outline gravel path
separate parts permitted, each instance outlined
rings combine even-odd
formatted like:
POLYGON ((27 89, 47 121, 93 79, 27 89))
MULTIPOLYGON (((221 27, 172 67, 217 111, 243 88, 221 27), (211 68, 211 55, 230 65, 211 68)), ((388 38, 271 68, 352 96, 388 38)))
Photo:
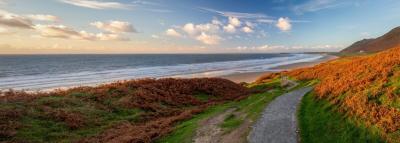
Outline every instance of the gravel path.
POLYGON ((262 116, 256 123, 253 127, 248 138, 250 143, 294 143, 298 142, 297 129, 297 115, 296 113, 298 105, 300 102, 302 97, 313 88, 307 87, 290 92, 278 97, 268 105, 266 109, 263 111, 262 116))

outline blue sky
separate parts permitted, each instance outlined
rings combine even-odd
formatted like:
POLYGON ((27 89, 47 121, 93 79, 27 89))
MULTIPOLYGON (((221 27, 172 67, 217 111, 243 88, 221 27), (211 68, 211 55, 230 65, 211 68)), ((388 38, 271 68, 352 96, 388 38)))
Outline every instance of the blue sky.
POLYGON ((400 26, 400 1, 395 0, 259 0, 167 0, 30 0, 0 0, 0 53, 113 53, 253 53, 327 51, 337 51, 358 40, 380 36, 395 27, 400 26))

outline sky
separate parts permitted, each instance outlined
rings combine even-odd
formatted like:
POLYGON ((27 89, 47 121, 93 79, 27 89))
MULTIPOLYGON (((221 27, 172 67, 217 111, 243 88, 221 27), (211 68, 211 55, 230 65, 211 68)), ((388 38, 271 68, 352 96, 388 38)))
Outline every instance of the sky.
POLYGON ((338 51, 361 39, 377 37, 400 25, 400 0, 395 0, 0 0, 0 54, 122 54, 145 53, 275 53, 298 52, 333 52, 338 51))

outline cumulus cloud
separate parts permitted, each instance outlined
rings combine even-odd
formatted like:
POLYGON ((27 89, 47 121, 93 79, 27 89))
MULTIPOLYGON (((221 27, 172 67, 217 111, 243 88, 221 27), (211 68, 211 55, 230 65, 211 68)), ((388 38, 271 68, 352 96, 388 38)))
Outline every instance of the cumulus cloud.
POLYGON ((255 31, 253 29, 255 26, 256 25, 248 21, 246 21, 245 24, 247 26, 242 27, 242 31, 246 33, 252 33, 255 31))
POLYGON ((200 32, 215 33, 220 29, 219 25, 216 24, 216 22, 212 22, 214 23, 198 24, 196 25, 192 23, 188 23, 183 26, 182 29, 185 32, 191 36, 192 36, 202 33, 200 32))
POLYGON ((61 2, 62 2, 73 5, 81 7, 96 9, 129 9, 129 5, 117 2, 110 2, 94 0, 61 0, 61 2))
POLYGON ((90 24, 91 25, 97 27, 97 28, 108 32, 115 33, 136 33, 137 31, 132 25, 131 23, 122 21, 117 21, 101 22, 97 21, 90 24))
POLYGON ((228 33, 234 33, 236 32, 236 28, 241 26, 242 23, 238 18, 234 17, 228 17, 228 24, 224 26, 223 27, 224 31, 228 33))
POLYGON ((282 31, 286 32, 291 30, 292 26, 290 22, 290 19, 287 17, 283 18, 282 16, 281 18, 279 18, 276 24, 276 28, 277 27, 282 31))
POLYGON ((200 41, 205 44, 210 45, 214 45, 219 44, 219 43, 222 38, 217 35, 209 35, 203 32, 198 36, 195 38, 199 41, 200 41))
POLYGON ((111 33, 92 33, 84 31, 77 31, 73 29, 63 25, 35 25, 35 29, 38 30, 43 37, 58 38, 70 39, 87 40, 105 40, 103 41, 114 40, 121 41, 130 40, 127 38, 125 38, 120 35, 111 33))
POLYGON ((167 29, 165 33, 166 35, 174 37, 181 37, 183 36, 174 29, 170 28, 171 29, 167 29))
MULTIPOLYGON (((239 18, 233 17, 227 17, 227 21, 222 22, 216 18, 214 17, 210 22, 201 24, 187 23, 182 26, 174 26, 173 28, 169 29, 166 30, 166 35, 172 36, 175 37, 182 37, 184 36, 201 42, 208 45, 214 45, 219 44, 221 40, 223 40, 220 35, 227 34, 231 34, 235 33, 240 34, 239 32, 248 33, 254 33, 254 29, 256 25, 257 24, 254 24, 249 21, 244 21, 242 22, 239 18), (180 30, 183 33, 179 33, 180 30)), ((237 34, 236 37, 238 36, 237 34)))
POLYGON ((183 31, 184 31, 190 35, 195 35, 197 33, 197 29, 196 31, 195 27, 193 23, 188 23, 186 24, 182 27, 183 31))
POLYGON ((215 18, 213 18, 213 20, 207 23, 198 24, 188 23, 187 23, 182 26, 175 26, 175 29, 170 28, 166 30, 166 35, 167 35, 175 37, 183 37, 183 35, 175 30, 180 30, 185 34, 187 35, 187 37, 201 42, 204 44, 210 45, 214 45, 219 44, 220 40, 222 40, 222 39, 219 35, 221 31, 221 28, 223 24, 222 22, 215 18))
POLYGON ((33 20, 43 21, 47 21, 54 22, 59 21, 59 18, 55 16, 51 15, 37 14, 35 15, 27 15, 27 17, 33 20))
POLYGON ((210 23, 205 23, 207 24, 199 24, 194 27, 198 30, 197 31, 203 32, 214 33, 215 33, 220 29, 218 25, 210 23))
POLYGON ((223 28, 225 32, 231 33, 235 33, 236 31, 236 30, 235 26, 234 26, 230 24, 227 25, 223 27, 223 28))
POLYGON ((234 17, 229 17, 229 24, 234 25, 232 26, 239 27, 241 24, 241 22, 238 18, 234 17))
POLYGON ((248 26, 246 26, 242 28, 242 31, 246 33, 253 33, 254 32, 253 29, 248 26))
POLYGON ((31 20, 25 17, 15 14, 4 11, 0 11, 0 25, 4 25, 5 26, 19 28, 28 29, 32 29, 33 24, 31 20))
POLYGON ((221 21, 216 18, 213 18, 213 19, 211 23, 215 25, 223 25, 221 21))

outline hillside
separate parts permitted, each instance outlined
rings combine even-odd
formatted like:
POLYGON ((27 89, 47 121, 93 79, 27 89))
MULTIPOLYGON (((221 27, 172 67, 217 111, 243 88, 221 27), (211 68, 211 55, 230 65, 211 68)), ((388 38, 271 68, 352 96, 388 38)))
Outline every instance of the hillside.
POLYGON ((126 81, 103 85, 95 87, 81 87, 63 91, 56 91, 49 93, 38 93, 10 92, 2 93, 5 95, 0 97, 0 142, 111 142, 150 142, 172 131, 175 123, 192 118, 192 116, 200 113, 210 105, 219 104, 244 98, 248 96, 248 89, 240 85, 234 83, 228 80, 215 78, 200 78, 198 79, 149 79, 126 81))
POLYGON ((377 52, 389 49, 396 46, 400 45, 400 27, 398 27, 391 30, 391 31, 380 37, 373 39, 366 39, 356 42, 350 46, 341 51, 341 53, 346 54, 356 53, 363 52, 370 53, 377 52))
MULTIPOLYGON (((342 58, 325 63, 309 68, 304 68, 282 73, 300 80, 311 80, 318 79, 319 83, 315 87, 315 98, 327 100, 332 104, 337 106, 339 111, 343 113, 350 118, 354 118, 358 120, 362 123, 370 127, 375 127, 379 129, 383 138, 390 142, 395 142, 400 140, 400 46, 375 54, 362 56, 342 58)), ((259 80, 260 81, 279 76, 279 74, 270 74, 259 80)))

